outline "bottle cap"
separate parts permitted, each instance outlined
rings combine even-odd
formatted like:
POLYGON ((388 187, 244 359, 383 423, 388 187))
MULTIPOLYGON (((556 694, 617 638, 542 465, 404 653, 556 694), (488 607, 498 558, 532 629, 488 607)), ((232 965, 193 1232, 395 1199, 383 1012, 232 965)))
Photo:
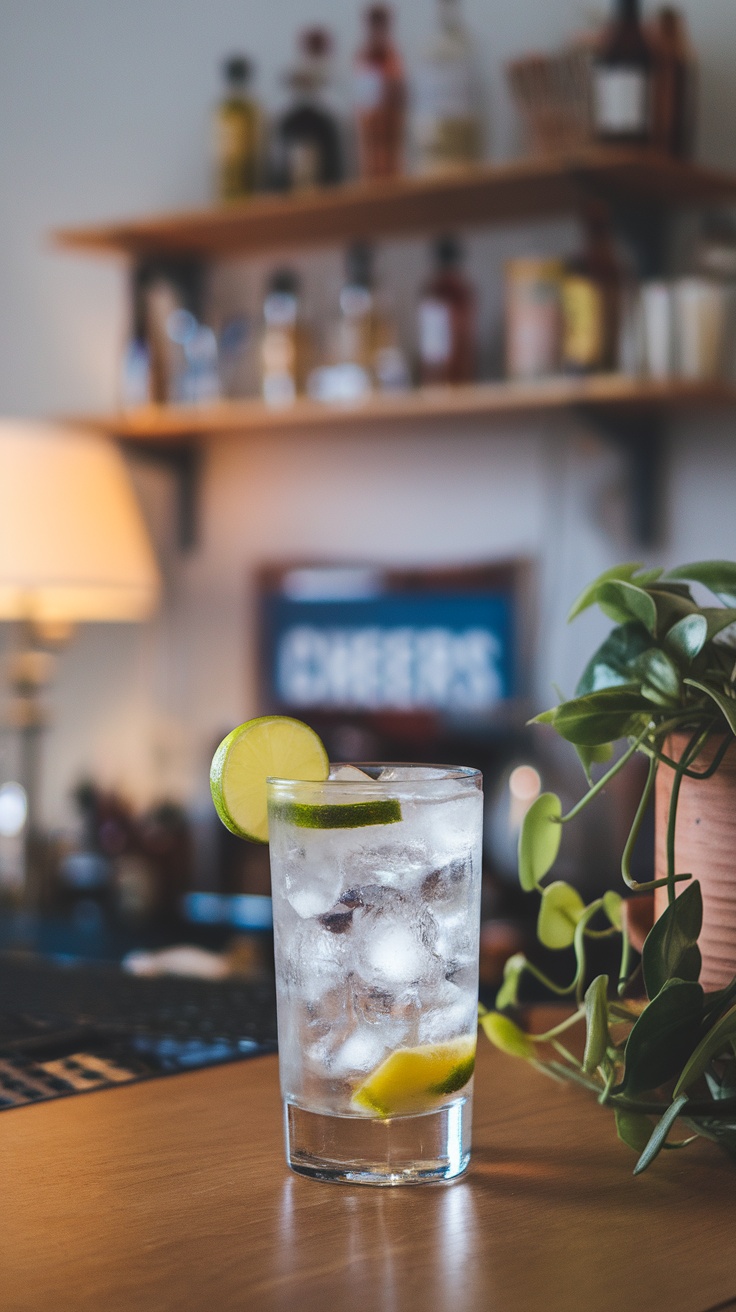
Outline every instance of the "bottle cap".
POLYGON ((443 268, 452 267, 460 263, 463 255, 463 251, 460 242, 453 235, 445 234, 437 239, 434 249, 436 262, 443 268))
POLYGON ((366 12, 366 20, 370 28, 384 30, 390 26, 392 17, 392 11, 388 6, 382 5, 371 5, 366 12))
POLYGON ((274 271, 269 280, 268 287, 269 293, 273 293, 296 296, 299 288, 299 281, 295 272, 289 269, 284 268, 274 271))
POLYGON ((244 84, 250 79, 253 73, 253 64, 247 57, 240 55, 232 55, 225 60, 223 64, 223 72, 226 79, 229 83, 238 84, 244 84))
POLYGON ((368 243, 360 241, 352 244, 348 249, 346 255, 346 272, 347 280, 350 285, 370 288, 373 283, 373 249, 368 243))
POLYGON ((333 40, 331 34, 326 28, 318 27, 310 27, 301 33, 299 39, 299 45, 306 54, 313 57, 325 57, 331 53, 333 45, 333 40))

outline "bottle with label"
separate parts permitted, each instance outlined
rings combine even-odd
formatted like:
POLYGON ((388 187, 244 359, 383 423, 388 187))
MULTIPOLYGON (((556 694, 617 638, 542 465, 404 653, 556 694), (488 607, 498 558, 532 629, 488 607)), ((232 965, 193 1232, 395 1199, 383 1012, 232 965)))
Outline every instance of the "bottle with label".
POLYGON ((289 405, 303 390, 307 369, 308 337, 301 313, 298 278, 291 270, 281 269, 272 275, 263 304, 263 333, 261 343, 261 390, 263 398, 270 405, 289 405))
POLYGON ((561 326, 561 287, 563 268, 561 260, 531 256, 509 260, 505 267, 506 297, 505 343, 507 377, 521 381, 548 377, 559 370, 561 326))
POLYGON ((661 8, 651 28, 654 59, 653 112, 653 145, 677 157, 687 157, 693 153, 697 115, 696 107, 697 61, 689 39, 685 17, 675 8, 668 6, 661 8))
POLYGON ((479 157, 481 136, 479 115, 474 90, 471 42, 461 20, 459 0, 439 0, 439 26, 425 51, 416 76, 414 103, 414 129, 418 170, 423 173, 440 172, 464 168, 479 157))
POLYGON ((372 248, 364 242, 356 242, 348 250, 346 260, 346 278, 339 295, 339 315, 333 327, 329 352, 330 364, 314 371, 309 380, 308 387, 311 395, 320 400, 345 402, 359 400, 374 390, 384 391, 405 390, 409 384, 409 373, 404 355, 399 344, 394 317, 388 312, 384 299, 376 289, 372 248))
POLYGON ((602 142, 625 144, 650 144, 652 136, 653 54, 641 23, 639 0, 615 0, 614 18, 603 38, 595 57, 593 69, 593 117, 596 136, 602 142))
POLYGON ((396 176, 402 172, 405 128, 406 88, 403 62, 393 43, 391 10, 382 5, 373 5, 366 12, 366 41, 355 56, 353 75, 353 94, 356 122, 359 175, 366 180, 396 176))
POLYGON ((435 272, 422 290, 418 308, 419 367, 421 382, 426 385, 435 384, 462 383, 474 379, 476 366, 476 299, 473 287, 461 270, 462 254, 460 244, 452 237, 446 236, 439 239, 434 248, 435 272))
POLYGON ((343 178, 342 142, 339 123, 336 116, 325 102, 325 92, 329 82, 329 66, 332 43, 331 36, 326 29, 315 27, 304 31, 300 38, 300 60, 286 78, 293 99, 292 104, 278 121, 274 135, 271 180, 275 188, 283 190, 298 190, 336 183, 343 178))
POLYGON ((590 203, 584 215, 585 247, 580 255, 568 261, 563 273, 561 286, 562 312, 561 366, 566 373, 581 374, 612 370, 617 364, 622 277, 613 242, 608 212, 604 204, 590 203))
POLYGON ((222 100, 216 108, 214 118, 214 150, 215 168, 214 189, 216 199, 220 201, 235 200, 252 194, 257 184, 260 137, 260 116, 257 103, 248 90, 253 73, 251 62, 241 56, 233 56, 226 60, 223 66, 226 89, 222 100))

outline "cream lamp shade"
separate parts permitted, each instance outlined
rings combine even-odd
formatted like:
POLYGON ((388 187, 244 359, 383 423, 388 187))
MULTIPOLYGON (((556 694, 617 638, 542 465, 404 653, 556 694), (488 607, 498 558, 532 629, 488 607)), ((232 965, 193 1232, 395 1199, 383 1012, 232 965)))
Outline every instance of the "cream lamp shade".
POLYGON ((143 621, 156 607, 160 589, 159 574, 148 536, 121 454, 110 439, 84 432, 36 422, 0 420, 0 620, 23 620, 38 624, 69 624, 88 621, 143 621))

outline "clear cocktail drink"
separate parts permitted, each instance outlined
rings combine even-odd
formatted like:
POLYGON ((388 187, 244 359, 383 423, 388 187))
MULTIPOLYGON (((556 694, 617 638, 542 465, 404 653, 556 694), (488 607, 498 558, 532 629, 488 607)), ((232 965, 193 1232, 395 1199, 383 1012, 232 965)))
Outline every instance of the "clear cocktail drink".
POLYGON ((473 1071, 477 1023, 482 814, 482 781, 479 772, 467 768, 369 765, 334 768, 325 783, 269 780, 268 804, 274 922, 281 1086, 285 1107, 287 1157, 293 1170, 320 1178, 386 1184, 452 1179, 464 1171, 469 1161, 473 1071))

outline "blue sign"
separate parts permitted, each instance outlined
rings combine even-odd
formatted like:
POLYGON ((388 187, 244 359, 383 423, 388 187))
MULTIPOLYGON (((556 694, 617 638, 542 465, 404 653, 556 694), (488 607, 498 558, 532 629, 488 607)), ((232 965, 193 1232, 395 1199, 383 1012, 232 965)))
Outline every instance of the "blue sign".
POLYGON ((389 592, 353 599, 300 599, 272 593, 265 600, 266 660, 272 700, 283 709, 375 711, 432 711, 460 714, 486 711, 515 693, 514 612, 512 592, 423 592, 389 592))

